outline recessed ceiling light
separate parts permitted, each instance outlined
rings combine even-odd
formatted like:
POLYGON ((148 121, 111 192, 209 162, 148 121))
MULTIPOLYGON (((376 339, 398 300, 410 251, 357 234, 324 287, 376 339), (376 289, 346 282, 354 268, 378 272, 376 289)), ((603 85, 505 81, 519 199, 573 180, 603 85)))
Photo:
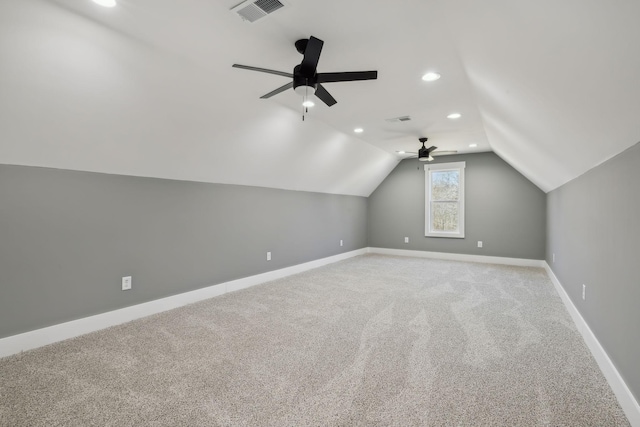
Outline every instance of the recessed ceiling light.
POLYGON ((302 105, 305 107, 313 107, 315 105, 313 101, 309 100, 307 100, 302 103, 302 105))
POLYGON ((106 7, 115 7, 116 5, 116 0, 93 0, 94 2, 95 3, 101 6, 106 7))
POLYGON ((407 152, 403 151, 397 151, 398 154, 404 154, 407 152))
POLYGON ((471 144, 468 146, 471 148, 475 148, 479 145, 475 143, 471 144))
POLYGON ((447 118, 452 119, 457 119, 461 117, 461 114, 459 113, 452 113, 448 115, 447 118))
POLYGON ((355 128, 354 131, 356 133, 361 133, 363 132, 363 128, 355 128))
POLYGON ((438 80, 441 76, 439 73, 433 72, 428 72, 422 76, 422 80, 427 81, 434 81, 438 80))

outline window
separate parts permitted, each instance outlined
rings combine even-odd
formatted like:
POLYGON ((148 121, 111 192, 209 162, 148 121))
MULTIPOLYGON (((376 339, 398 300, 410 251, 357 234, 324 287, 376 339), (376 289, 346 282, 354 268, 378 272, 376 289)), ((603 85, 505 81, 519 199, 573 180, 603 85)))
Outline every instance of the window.
POLYGON ((454 163, 446 163, 425 165, 425 187, 426 191, 425 204, 425 236, 433 237, 464 238, 464 178, 465 162, 456 162, 454 163))

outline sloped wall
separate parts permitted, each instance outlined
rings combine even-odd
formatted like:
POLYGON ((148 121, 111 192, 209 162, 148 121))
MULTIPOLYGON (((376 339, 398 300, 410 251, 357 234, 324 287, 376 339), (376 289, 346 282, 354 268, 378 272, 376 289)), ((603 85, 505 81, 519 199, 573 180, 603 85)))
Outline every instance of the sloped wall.
POLYGON ((605 350, 637 400, 640 400, 640 371, 638 363, 640 359, 640 311, 637 306, 640 301, 640 189, 640 143, 548 194, 547 262, 571 299, 605 350), (582 284, 586 285, 586 299, 582 299, 582 284))
MULTIPOLYGON (((312 113, 303 123, 298 109, 293 110, 277 103, 258 99, 262 92, 239 97, 234 81, 260 83, 244 72, 230 67, 238 58, 230 58, 219 68, 207 69, 175 54, 123 34, 58 4, 67 1, 34 0, 30 1, 0 1, 0 163, 135 176, 264 187, 367 197, 397 164, 397 157, 324 123, 312 113)), ((230 49, 230 43, 209 41, 205 57, 217 57, 225 51, 242 51, 252 57, 244 48, 255 44, 234 39, 242 48, 230 49)), ((117 21, 133 19, 124 8, 104 9, 82 1, 72 3, 79 8, 99 9, 117 21)), ((216 40, 232 36, 222 27, 216 40)), ((156 15, 147 17, 152 21, 159 19, 156 15)))
POLYGON ((466 185, 465 211, 466 221, 464 239, 424 237, 425 213, 425 179, 424 164, 414 159, 403 160, 372 194, 369 199, 368 240, 371 247, 402 249, 543 260, 545 252, 545 224, 546 206, 545 193, 492 152, 474 154, 438 157, 433 161, 438 163, 466 161, 465 175, 466 185), (483 248, 477 248, 477 241, 483 241, 483 248), (404 243, 404 237, 409 237, 409 243, 404 243))
POLYGON ((365 247, 367 198, 232 185, 201 183, 19 166, 0 165, 0 338, 124 307, 365 247), (121 291, 121 277, 133 275, 133 290, 121 291), (266 262, 266 251, 272 251, 272 261, 266 262), (345 246, 338 246, 341 238, 345 246))

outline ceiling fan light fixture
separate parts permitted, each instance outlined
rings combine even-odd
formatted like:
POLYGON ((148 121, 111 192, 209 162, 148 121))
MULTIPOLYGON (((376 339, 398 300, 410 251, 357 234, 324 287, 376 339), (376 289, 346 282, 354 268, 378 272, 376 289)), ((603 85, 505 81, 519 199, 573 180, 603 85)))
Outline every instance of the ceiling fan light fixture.
POLYGON ((316 87, 311 85, 302 85, 295 87, 294 90, 297 94, 301 96, 305 96, 314 95, 316 91, 316 87))
POLYGON ((421 148, 418 153, 418 157, 419 161, 424 161, 422 162, 428 161, 432 161, 433 159, 428 149, 426 148, 421 148))
POLYGON ((435 72, 428 72, 422 76, 422 80, 424 81, 428 81, 429 82, 438 80, 441 76, 439 73, 435 72))
POLYGON ((111 8, 116 6, 116 0, 93 0, 93 2, 101 6, 111 8))

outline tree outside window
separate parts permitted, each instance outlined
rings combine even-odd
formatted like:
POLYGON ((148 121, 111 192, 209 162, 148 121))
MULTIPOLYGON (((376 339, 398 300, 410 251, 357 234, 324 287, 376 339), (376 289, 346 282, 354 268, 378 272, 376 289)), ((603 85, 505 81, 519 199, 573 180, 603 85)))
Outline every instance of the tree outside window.
POLYGON ((426 202, 425 207, 426 218, 425 223, 425 235, 430 237, 464 238, 464 174, 465 162, 455 162, 429 165, 425 165, 426 202))

